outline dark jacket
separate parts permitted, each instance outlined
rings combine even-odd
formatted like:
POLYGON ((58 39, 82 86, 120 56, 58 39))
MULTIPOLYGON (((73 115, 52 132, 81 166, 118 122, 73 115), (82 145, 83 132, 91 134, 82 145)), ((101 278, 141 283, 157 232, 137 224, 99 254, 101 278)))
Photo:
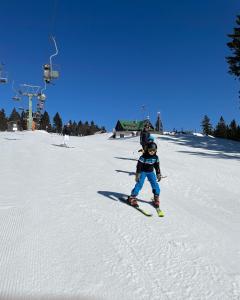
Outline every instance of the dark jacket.
POLYGON ((144 147, 148 142, 148 140, 150 136, 150 132, 144 129, 145 130, 141 131, 140 138, 140 144, 144 147))
POLYGON ((148 153, 144 153, 139 159, 137 164, 137 168, 136 172, 138 173, 145 172, 153 172, 154 168, 156 170, 156 174, 160 174, 161 173, 160 169, 159 160, 158 156, 155 154, 156 155, 151 155, 148 153))
POLYGON ((71 135, 71 128, 65 125, 62 132, 63 135, 71 135))

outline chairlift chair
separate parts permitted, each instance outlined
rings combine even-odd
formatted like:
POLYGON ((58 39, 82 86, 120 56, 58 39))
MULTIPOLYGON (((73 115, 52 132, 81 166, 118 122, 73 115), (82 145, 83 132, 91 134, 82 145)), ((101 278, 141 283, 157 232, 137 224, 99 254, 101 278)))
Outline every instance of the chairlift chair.
POLYGON ((45 94, 41 92, 41 93, 38 94, 38 99, 40 102, 44 102, 46 99, 47 98, 45 94))
POLYGON ((20 101, 21 99, 21 97, 20 97, 16 95, 17 96, 15 96, 11 98, 15 101, 20 101))
POLYGON ((19 90, 18 92, 14 87, 14 79, 12 82, 12 90, 16 93, 14 94, 16 95, 11 98, 15 101, 20 101, 21 99, 22 98, 18 95, 21 95, 21 91, 19 90))
POLYGON ((5 64, 1 63, 0 68, 0 84, 4 84, 8 83, 8 78, 6 73, 4 73, 3 69, 3 65, 5 64))
POLYGON ((0 77, 0 82, 1 84, 5 84, 8 83, 8 79, 3 77, 0 77))
POLYGON ((59 71, 55 70, 53 70, 52 58, 57 55, 58 55, 58 50, 56 42, 54 37, 51 37, 53 41, 55 48, 55 52, 54 54, 50 56, 50 63, 48 64, 44 64, 43 67, 43 73, 44 81, 49 84, 51 81, 59 78, 59 71))

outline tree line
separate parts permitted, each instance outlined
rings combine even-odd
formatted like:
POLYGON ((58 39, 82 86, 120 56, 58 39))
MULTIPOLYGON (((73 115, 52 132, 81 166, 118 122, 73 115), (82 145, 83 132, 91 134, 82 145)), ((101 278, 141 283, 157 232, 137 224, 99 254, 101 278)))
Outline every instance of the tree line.
POLYGON ((220 119, 215 128, 212 125, 210 119, 206 114, 203 119, 201 124, 203 132, 203 134, 215 136, 214 137, 224 138, 233 140, 240 141, 240 127, 236 122, 235 120, 231 120, 230 124, 226 124, 226 123, 223 117, 221 115, 220 119))
MULTIPOLYGON (((41 130, 45 130, 51 133, 61 133, 64 125, 61 116, 57 111, 53 118, 53 122, 51 122, 49 115, 46 110, 38 119, 33 118, 37 125, 37 129, 41 130)), ((27 130, 27 116, 25 111, 21 112, 21 114, 14 108, 9 117, 6 116, 4 108, 0 110, 0 131, 4 131, 8 129, 8 123, 13 122, 17 124, 20 130, 27 130)), ((104 126, 100 127, 93 122, 95 121, 87 122, 89 121, 84 122, 80 121, 78 122, 69 120, 70 128, 73 136, 83 136, 95 134, 97 132, 103 133, 107 131, 104 126)))

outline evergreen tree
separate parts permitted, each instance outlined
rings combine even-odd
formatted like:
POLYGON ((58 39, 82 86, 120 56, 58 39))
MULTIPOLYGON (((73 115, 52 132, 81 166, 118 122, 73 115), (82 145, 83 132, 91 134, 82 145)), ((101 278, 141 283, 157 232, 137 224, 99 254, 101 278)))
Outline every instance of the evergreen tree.
POLYGON ((232 56, 225 57, 229 66, 229 73, 235 77, 235 79, 240 79, 240 15, 237 15, 237 17, 236 21, 237 27, 234 27, 233 32, 232 34, 228 34, 228 37, 232 40, 226 44, 232 52, 232 56))
POLYGON ((4 131, 7 130, 7 120, 4 109, 3 108, 0 112, 0 131, 4 131))
POLYGON ((221 116, 219 121, 214 132, 214 136, 218 137, 225 138, 227 137, 227 133, 228 129, 227 125, 226 125, 224 120, 222 116, 221 116))
POLYGON ((71 128, 72 134, 73 136, 77 136, 78 134, 78 127, 76 122, 74 121, 71 128))
POLYGON ((15 108, 14 108, 9 118, 9 121, 12 121, 17 123, 20 122, 21 117, 20 116, 18 112, 17 112, 15 108))
POLYGON ((27 130, 27 116, 25 111, 23 110, 20 117, 20 130, 27 130))
POLYGON ((232 120, 232 121, 229 126, 228 131, 228 138, 230 139, 237 140, 237 124, 235 120, 232 120))
POLYGON ((78 136, 82 136, 83 134, 82 130, 83 126, 82 121, 79 121, 78 124, 78 129, 77 127, 78 135, 78 136))
POLYGON ((237 27, 234 28, 232 34, 228 34, 228 37, 231 38, 231 41, 227 43, 227 45, 230 49, 233 55, 234 56, 230 56, 226 57, 226 59, 229 65, 229 73, 237 78, 240 77, 240 15, 237 15, 237 17, 236 21, 237 27))
POLYGON ((236 138, 239 142, 240 140, 240 127, 238 124, 236 134, 236 138))
POLYGON ((212 134, 212 125, 211 125, 209 117, 206 114, 203 119, 201 124, 203 132, 203 134, 208 135, 212 134))
POLYGON ((42 116, 41 115, 40 124, 40 128, 41 130, 45 130, 49 132, 51 132, 51 126, 49 114, 48 114, 46 110, 42 116))
POLYGON ((62 125, 62 120, 58 112, 57 112, 54 117, 53 120, 53 125, 56 133, 61 133, 62 131, 62 127, 63 123, 62 125))
POLYGON ((95 134, 96 132, 100 131, 100 130, 97 125, 94 124, 94 121, 91 121, 90 126, 90 130, 91 134, 95 134))
POLYGON ((89 123, 87 120, 84 125, 84 135, 86 136, 87 135, 91 135, 91 130, 89 124, 89 123))

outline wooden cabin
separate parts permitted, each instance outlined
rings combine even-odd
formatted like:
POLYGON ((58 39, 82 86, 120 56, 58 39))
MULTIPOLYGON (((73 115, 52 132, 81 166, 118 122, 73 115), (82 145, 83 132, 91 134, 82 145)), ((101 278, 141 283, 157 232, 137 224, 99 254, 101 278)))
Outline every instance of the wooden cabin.
POLYGON ((116 135, 112 137, 118 137, 123 138, 127 136, 138 136, 145 126, 146 125, 148 125, 150 127, 150 131, 152 131, 155 129, 149 120, 137 121, 122 120, 118 120, 116 125, 114 129, 114 135, 116 135))

